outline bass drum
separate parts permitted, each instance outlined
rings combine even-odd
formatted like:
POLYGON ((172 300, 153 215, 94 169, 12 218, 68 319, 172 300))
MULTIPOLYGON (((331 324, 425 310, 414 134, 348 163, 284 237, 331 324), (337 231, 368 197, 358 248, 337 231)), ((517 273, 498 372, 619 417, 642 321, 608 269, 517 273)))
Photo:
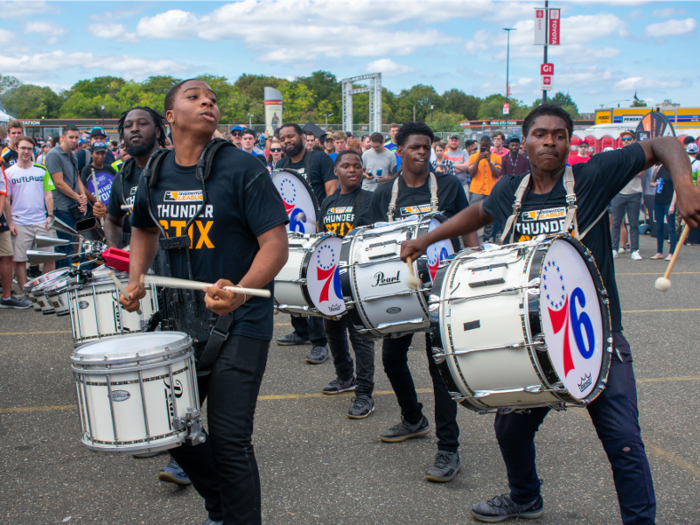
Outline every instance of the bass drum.
POLYGON ((340 280, 342 291, 351 320, 361 333, 373 337, 397 336, 428 329, 430 325, 426 293, 430 288, 440 262, 462 248, 458 241, 441 241, 430 246, 425 255, 412 262, 414 274, 423 281, 423 289, 416 291, 409 288, 407 266, 399 258, 402 241, 423 236, 446 220, 442 214, 434 213, 420 217, 416 216, 390 223, 377 223, 371 226, 356 228, 342 240, 340 280))
POLYGON ((287 231, 291 233, 310 234, 315 234, 317 230, 317 220, 320 215, 318 202, 312 188, 304 177, 297 170, 285 169, 277 169, 272 172, 272 181, 281 197, 290 221, 287 225, 287 231))
POLYGON ((596 398, 605 387, 613 349, 607 293, 592 256, 585 246, 569 235, 540 236, 533 240, 475 253, 464 252, 447 261, 439 268, 430 299, 432 343, 432 355, 453 398, 469 409, 481 412, 507 408, 518 409, 546 406, 561 408, 566 405, 585 406, 596 398))

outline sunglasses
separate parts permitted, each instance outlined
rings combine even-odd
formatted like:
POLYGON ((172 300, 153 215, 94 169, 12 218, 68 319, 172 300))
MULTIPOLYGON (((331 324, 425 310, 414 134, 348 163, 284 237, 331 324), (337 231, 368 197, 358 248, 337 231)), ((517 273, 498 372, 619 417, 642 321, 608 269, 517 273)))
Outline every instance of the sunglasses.
POLYGON ((271 148, 270 151, 273 152, 282 152, 282 148, 271 148))
POLYGON ((631 137, 623 137, 621 140, 624 142, 632 141, 635 140, 631 137))
POLYGON ((231 136, 239 136, 240 138, 241 134, 240 132, 233 132, 232 131, 231 136))

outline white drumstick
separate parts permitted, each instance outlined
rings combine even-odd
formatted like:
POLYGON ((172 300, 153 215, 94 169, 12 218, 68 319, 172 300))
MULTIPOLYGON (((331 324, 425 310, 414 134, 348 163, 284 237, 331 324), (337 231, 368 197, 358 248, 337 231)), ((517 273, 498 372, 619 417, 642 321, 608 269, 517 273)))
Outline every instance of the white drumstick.
MULTIPOLYGON (((117 288, 127 300, 130 298, 129 293, 118 278, 115 276, 111 270, 108 270, 108 274, 114 282, 117 288)), ((137 311, 138 316, 143 314, 140 307, 137 311)))
POLYGON ((412 289, 419 290, 423 282, 417 277, 414 274, 411 257, 410 256, 406 259, 409 275, 408 282, 408 286, 412 289))
POLYGON ((121 209, 123 210, 127 210, 129 211, 133 210, 133 205, 121 205, 121 209))
MULTIPOLYGON (((182 289, 201 290, 206 287, 212 287, 214 284, 196 281, 152 275, 146 275, 144 279, 147 282, 155 284, 156 286, 182 289)), ((235 293, 258 297, 269 298, 271 295, 269 290, 227 286, 222 289, 235 293)))

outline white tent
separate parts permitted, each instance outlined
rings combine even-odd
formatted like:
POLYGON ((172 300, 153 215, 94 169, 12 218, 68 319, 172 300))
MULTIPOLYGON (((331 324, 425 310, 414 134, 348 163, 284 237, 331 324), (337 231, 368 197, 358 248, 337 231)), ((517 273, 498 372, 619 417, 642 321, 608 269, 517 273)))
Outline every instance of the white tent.
POLYGON ((11 117, 1 109, 0 110, 0 123, 6 123, 13 119, 11 117))

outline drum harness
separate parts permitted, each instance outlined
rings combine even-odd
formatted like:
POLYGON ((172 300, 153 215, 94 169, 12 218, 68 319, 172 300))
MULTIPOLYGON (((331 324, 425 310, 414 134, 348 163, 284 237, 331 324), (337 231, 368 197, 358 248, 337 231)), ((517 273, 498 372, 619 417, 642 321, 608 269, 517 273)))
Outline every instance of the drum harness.
MULTIPOLYGON (((203 292, 188 290, 171 290, 164 294, 166 311, 164 316, 161 312, 161 325, 165 330, 180 329, 192 335, 194 342, 204 347, 196 361, 198 376, 208 375, 224 342, 228 339, 230 327, 233 321, 233 313, 216 317, 205 317, 207 309, 203 307, 203 292)), ((162 273, 173 278, 170 251, 184 249, 189 279, 194 281, 189 251, 190 239, 187 233, 181 236, 169 238, 153 212, 151 197, 151 189, 157 185, 163 161, 172 150, 161 148, 152 154, 142 175, 145 179, 146 194, 149 216, 162 232, 159 241, 159 255, 163 260, 161 267, 162 273)), ((184 229, 186 233, 195 220, 205 208, 207 201, 205 182, 210 176, 214 157, 222 147, 235 147, 231 142, 217 138, 209 142, 204 149, 196 166, 195 175, 202 185, 202 203, 198 211, 190 217, 184 229)))
MULTIPOLYGON (((577 211, 576 196, 574 190, 574 180, 572 166, 566 166, 562 179, 566 192, 567 212, 562 231, 567 233, 572 225, 574 229, 573 236, 577 239, 582 239, 591 229, 606 213, 606 209, 592 222, 590 226, 579 235, 579 231, 577 217, 577 211)), ((527 173, 523 178, 515 193, 515 200, 513 204, 513 213, 508 218, 500 239, 500 243, 504 243, 510 230, 510 243, 514 243, 515 229, 515 225, 520 214, 522 200, 531 180, 531 173, 527 173)))
MULTIPOLYGON (((438 187, 436 178, 433 172, 429 172, 429 187, 431 196, 430 200, 431 212, 438 212, 438 202, 437 191, 438 187)), ((400 176, 397 176, 392 187, 391 199, 388 208, 387 216, 388 218, 388 222, 394 222, 394 213, 398 196, 400 176)))
MULTIPOLYGON (((130 179, 135 171, 134 168, 136 163, 134 158, 128 158, 121 166, 117 176, 120 176, 121 196, 121 205, 127 206, 125 187, 124 181, 130 179)), ((122 232, 122 245, 127 246, 130 241, 130 233, 122 232)))
MULTIPOLYGON (((304 179, 311 185, 310 176, 310 164, 311 152, 305 151, 304 155, 305 171, 303 175, 304 179)), ((285 157, 282 162, 281 169, 290 169, 291 159, 290 157, 285 157)))

